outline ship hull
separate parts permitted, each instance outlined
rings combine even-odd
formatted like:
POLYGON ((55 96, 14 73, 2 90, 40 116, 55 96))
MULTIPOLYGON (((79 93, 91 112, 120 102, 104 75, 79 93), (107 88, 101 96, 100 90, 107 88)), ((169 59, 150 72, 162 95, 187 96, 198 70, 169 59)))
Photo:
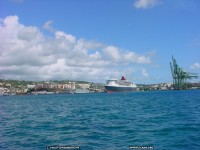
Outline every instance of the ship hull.
POLYGON ((127 87, 113 86, 105 86, 106 91, 109 92, 131 92, 136 91, 136 87, 127 87))

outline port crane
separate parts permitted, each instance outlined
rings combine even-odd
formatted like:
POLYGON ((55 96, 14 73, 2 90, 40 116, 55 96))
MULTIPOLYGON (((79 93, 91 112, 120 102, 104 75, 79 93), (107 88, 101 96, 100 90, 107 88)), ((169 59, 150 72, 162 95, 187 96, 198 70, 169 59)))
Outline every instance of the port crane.
POLYGON ((181 67, 179 67, 176 61, 177 60, 173 58, 173 55, 172 58, 172 62, 170 62, 170 66, 173 79, 173 83, 174 89, 179 90, 188 88, 187 87, 187 80, 189 79, 198 78, 198 74, 196 73, 192 73, 184 71, 181 67))

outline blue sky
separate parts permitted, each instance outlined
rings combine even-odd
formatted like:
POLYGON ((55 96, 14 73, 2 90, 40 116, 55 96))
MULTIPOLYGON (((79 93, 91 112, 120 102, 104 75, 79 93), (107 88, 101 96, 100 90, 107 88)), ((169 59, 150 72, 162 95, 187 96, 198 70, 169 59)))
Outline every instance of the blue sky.
POLYGON ((105 0, 14 0, 0 0, 0 7, 0 78, 34 80, 45 80, 56 79, 61 80, 65 79, 76 80, 84 80, 96 82, 105 82, 106 79, 113 78, 119 78, 123 75, 137 83, 149 83, 172 82, 171 74, 169 64, 172 54, 176 58, 179 65, 186 70, 192 72, 200 73, 200 0, 105 0))

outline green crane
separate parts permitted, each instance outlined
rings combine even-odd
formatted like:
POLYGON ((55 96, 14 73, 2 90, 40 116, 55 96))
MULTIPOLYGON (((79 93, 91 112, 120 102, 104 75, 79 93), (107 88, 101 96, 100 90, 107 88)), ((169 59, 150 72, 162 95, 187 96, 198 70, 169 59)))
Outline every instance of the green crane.
POLYGON ((187 79, 198 78, 198 74, 196 73, 192 73, 184 71, 182 70, 184 69, 180 68, 176 62, 176 61, 173 57, 172 55, 172 62, 170 62, 170 66, 173 79, 173 81, 174 89, 178 90, 187 88, 187 79))

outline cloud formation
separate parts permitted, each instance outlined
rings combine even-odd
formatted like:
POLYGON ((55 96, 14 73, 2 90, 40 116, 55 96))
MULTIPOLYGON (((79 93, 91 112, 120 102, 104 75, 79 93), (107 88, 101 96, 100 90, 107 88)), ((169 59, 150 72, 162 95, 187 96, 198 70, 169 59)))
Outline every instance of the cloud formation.
POLYGON ((140 9, 145 9, 153 7, 159 4, 160 4, 160 0, 135 0, 134 7, 140 9))
POLYGON ((196 69, 196 70, 200 69, 200 63, 196 62, 197 63, 192 64, 190 68, 192 69, 196 69))
POLYGON ((95 41, 83 39, 78 39, 73 35, 66 33, 62 31, 56 30, 51 27, 52 21, 46 22, 43 27, 53 33, 53 37, 45 36, 37 26, 26 26, 20 23, 18 16, 8 16, 3 19, 0 19, 0 78, 34 80, 49 80, 51 79, 64 80, 62 79, 77 80, 102 81, 109 78, 114 74, 119 77, 123 71, 124 73, 127 68, 136 64, 151 64, 151 55, 141 55, 129 50, 125 51, 118 47, 101 43, 95 41), (118 67, 123 65, 125 69, 118 67))
POLYGON ((53 21, 51 20, 47 21, 43 26, 43 28, 52 32, 55 32, 55 28, 54 30, 51 26, 53 23, 53 21))

